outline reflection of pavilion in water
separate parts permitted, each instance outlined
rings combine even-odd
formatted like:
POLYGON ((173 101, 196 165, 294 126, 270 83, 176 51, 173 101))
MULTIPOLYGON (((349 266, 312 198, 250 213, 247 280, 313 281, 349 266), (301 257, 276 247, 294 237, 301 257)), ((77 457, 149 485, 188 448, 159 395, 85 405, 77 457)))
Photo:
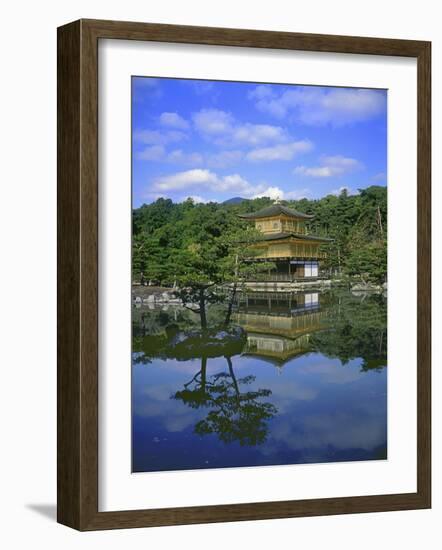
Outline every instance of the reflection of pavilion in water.
POLYGON ((244 354, 261 358, 281 367, 291 359, 309 352, 313 351, 310 342, 311 334, 325 328, 326 311, 321 309, 319 301, 319 293, 258 292, 254 293, 240 294, 234 320, 247 331, 247 344, 244 354))

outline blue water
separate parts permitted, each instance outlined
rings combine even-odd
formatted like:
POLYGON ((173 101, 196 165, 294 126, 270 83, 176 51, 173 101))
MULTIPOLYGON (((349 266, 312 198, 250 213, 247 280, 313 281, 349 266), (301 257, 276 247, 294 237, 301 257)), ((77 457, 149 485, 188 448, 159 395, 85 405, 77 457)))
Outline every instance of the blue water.
MULTIPOLYGON (((336 311, 319 335, 310 334, 310 343, 291 358, 283 354, 254 353, 249 334, 243 350, 230 356, 200 357, 179 360, 158 352, 134 351, 132 373, 133 437, 133 472, 311 463, 383 459, 387 457, 387 376, 384 326, 379 327, 379 297, 375 309, 371 303, 356 302, 358 318, 339 318, 334 326, 336 311), (368 357, 363 342, 372 342, 376 335, 382 352, 368 357), (360 315, 368 303, 367 316, 376 317, 366 328, 367 336, 364 340, 366 321, 362 324, 360 315), (354 356, 361 345, 361 356, 354 356)), ((263 344, 277 340, 272 349, 278 349, 280 336, 266 333, 263 344)), ((309 314, 303 313, 308 330, 309 314)))

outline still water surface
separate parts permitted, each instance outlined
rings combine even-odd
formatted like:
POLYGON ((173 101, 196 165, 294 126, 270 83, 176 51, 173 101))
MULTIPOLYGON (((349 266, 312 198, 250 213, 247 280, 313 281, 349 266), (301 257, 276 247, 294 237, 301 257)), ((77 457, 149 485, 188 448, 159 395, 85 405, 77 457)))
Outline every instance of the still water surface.
POLYGON ((132 410, 133 472, 385 459, 387 454, 387 363, 386 298, 379 295, 353 295, 349 292, 310 293, 292 294, 252 294, 239 298, 229 328, 220 330, 224 311, 213 307, 209 314, 212 330, 201 338, 197 316, 181 307, 134 307, 133 322, 132 410))

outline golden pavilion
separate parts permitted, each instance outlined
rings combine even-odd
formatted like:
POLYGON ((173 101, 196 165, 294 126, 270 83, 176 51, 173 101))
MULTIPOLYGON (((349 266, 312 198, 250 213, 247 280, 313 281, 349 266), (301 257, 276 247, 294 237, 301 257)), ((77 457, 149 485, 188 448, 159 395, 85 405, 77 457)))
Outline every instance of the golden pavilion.
POLYGON ((257 242, 249 246, 258 250, 250 261, 265 262, 271 262, 274 267, 266 274, 261 274, 260 280, 277 281, 292 281, 302 279, 318 278, 319 274, 319 261, 326 257, 326 253, 320 249, 321 245, 331 241, 330 239, 309 234, 306 223, 315 217, 286 207, 277 200, 271 205, 256 212, 239 215, 242 219, 256 223, 255 227, 262 235, 257 242))
POLYGON ((247 331, 247 343, 245 351, 245 355, 256 357, 273 364, 278 367, 282 367, 288 362, 297 357, 313 351, 311 344, 311 335, 327 328, 327 310, 321 309, 319 301, 319 293, 312 292, 300 293, 274 292, 253 292, 241 294, 238 298, 237 310, 234 315, 235 321, 247 331))

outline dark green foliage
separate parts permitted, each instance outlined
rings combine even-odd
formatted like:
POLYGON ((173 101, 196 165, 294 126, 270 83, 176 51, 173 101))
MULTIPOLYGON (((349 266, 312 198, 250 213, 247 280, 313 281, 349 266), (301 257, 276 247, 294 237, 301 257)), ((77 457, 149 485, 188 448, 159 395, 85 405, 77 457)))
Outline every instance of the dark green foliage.
MULTIPOLYGON (((338 358, 344 365, 355 358, 362 358, 362 370, 380 370, 387 365, 387 307, 386 298, 380 294, 374 294, 355 296, 350 293, 341 293, 331 293, 329 297, 330 305, 326 306, 329 318, 333 320, 332 326, 328 327, 323 331, 317 332, 311 336, 311 342, 312 348, 330 358, 338 358)), ((323 303, 327 301, 328 297, 324 296, 323 303)))
POLYGON ((292 203, 293 207, 310 214, 314 214, 315 218, 309 224, 312 233, 322 236, 326 236, 333 239, 332 243, 324 247, 328 254, 328 258, 323 262, 322 267, 329 270, 331 274, 343 274, 352 277, 360 278, 365 282, 370 281, 380 283, 386 281, 387 271, 387 188, 379 186, 372 186, 363 190, 357 195, 349 195, 344 189, 339 196, 329 195, 319 200, 311 201, 304 199, 292 203))
MULTIPOLYGON (((196 204, 190 199, 177 204, 168 199, 159 199, 154 203, 133 210, 133 280, 143 279, 167 286, 177 286, 184 289, 183 302, 198 304, 202 293, 209 301, 215 301, 220 297, 208 294, 207 289, 226 282, 236 283, 248 270, 258 268, 243 261, 248 253, 247 244, 257 239, 249 223, 239 219, 238 214, 254 212, 273 203, 268 197, 238 202, 196 204)), ((332 243, 323 246, 329 256, 322 264, 322 268, 330 275, 347 275, 365 281, 382 282, 386 279, 387 267, 386 253, 387 231, 387 191, 385 187, 372 186, 355 195, 349 195, 344 190, 339 196, 329 195, 317 200, 286 201, 289 207, 316 216, 308 224, 310 233, 333 238, 332 243)))
POLYGON ((387 270, 387 244, 386 240, 377 240, 365 243, 364 241, 356 242, 350 249, 347 257, 345 260, 345 269, 349 276, 354 277, 359 277, 363 282, 370 281, 380 283, 385 282, 387 270))

